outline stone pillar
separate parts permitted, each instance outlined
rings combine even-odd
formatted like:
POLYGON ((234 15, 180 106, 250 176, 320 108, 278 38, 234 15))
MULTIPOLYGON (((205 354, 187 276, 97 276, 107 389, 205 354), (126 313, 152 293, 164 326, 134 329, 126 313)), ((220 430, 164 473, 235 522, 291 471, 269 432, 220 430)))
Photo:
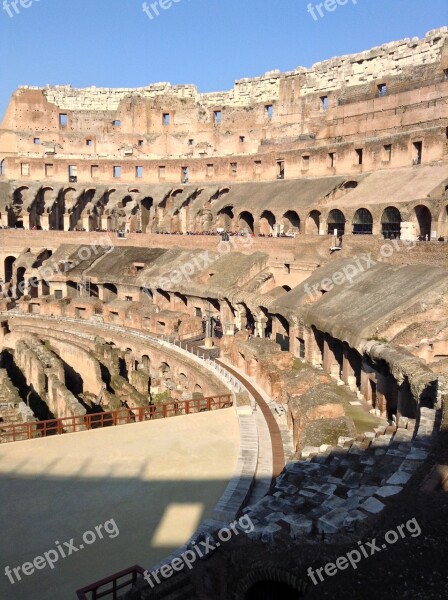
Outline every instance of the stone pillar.
POLYGON ((49 217, 48 213, 45 213, 41 215, 40 220, 40 224, 43 230, 48 231, 49 229, 49 217))
POLYGON ((355 372, 350 362, 349 357, 350 349, 344 345, 343 352, 343 358, 342 379, 345 384, 349 385, 351 390, 354 391, 356 390, 356 381, 355 372))
POLYGON ((401 224, 400 236, 401 240, 406 241, 415 241, 418 235, 417 230, 417 224, 413 222, 406 222, 402 221, 401 224))
POLYGON ((368 373, 367 374, 363 367, 361 374, 361 393, 366 401, 371 404, 372 404, 371 390, 370 385, 370 381, 368 373))
POLYGON ((64 214, 63 219, 63 230, 65 231, 69 231, 70 229, 70 215, 68 214, 64 214))
POLYGON ((237 329, 241 331, 245 330, 245 329, 247 325, 247 318, 245 309, 240 306, 237 306, 236 310, 235 321, 235 325, 237 329))
POLYGON ((323 367, 325 371, 334 377, 340 377, 340 366, 336 359, 335 355, 330 346, 327 335, 324 341, 324 348, 323 367))
POLYGON ((267 323, 267 319, 268 318, 263 315, 255 315, 255 336, 257 336, 264 340, 265 337, 266 327, 267 323))
POLYGON ((323 367, 323 356, 319 346, 315 338, 313 331, 309 329, 304 329, 305 353, 305 360, 313 366, 318 367, 323 367))

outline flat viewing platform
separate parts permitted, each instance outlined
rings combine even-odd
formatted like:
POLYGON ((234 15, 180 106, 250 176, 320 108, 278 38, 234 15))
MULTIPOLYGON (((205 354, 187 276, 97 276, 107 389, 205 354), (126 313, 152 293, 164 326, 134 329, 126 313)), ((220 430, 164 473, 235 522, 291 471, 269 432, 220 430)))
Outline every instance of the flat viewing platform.
MULTIPOLYGON (((151 567, 188 540, 203 519, 209 517, 233 474, 239 450, 239 428, 236 412, 231 409, 195 414, 154 421, 1 445, 0 451, 0 510, 2 534, 0 544, 0 597, 17 600, 74 600, 76 589, 134 564, 151 567), (68 555, 71 538, 76 548, 83 547, 65 558, 59 557, 52 570, 48 565, 27 576, 20 570, 21 582, 12 572, 13 585, 5 574, 6 565, 12 570, 56 548, 58 542, 68 555), (86 544, 82 538, 87 531, 93 532, 97 540, 86 544), (94 529, 101 525, 102 540, 94 529)), ((93 537, 87 534, 87 542, 93 537)))

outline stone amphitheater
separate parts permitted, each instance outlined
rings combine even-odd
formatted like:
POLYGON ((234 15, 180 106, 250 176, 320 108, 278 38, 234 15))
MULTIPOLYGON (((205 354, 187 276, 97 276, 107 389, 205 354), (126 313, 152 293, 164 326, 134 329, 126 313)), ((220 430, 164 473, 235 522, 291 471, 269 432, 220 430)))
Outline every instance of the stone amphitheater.
POLYGON ((78 536, 100 515, 119 514, 124 532, 103 551, 93 545, 75 565, 36 572, 26 580, 0 584, 3 597, 18 599, 227 600, 314 598, 446 598, 448 594, 445 540, 448 533, 448 422, 445 411, 448 386, 448 30, 445 26, 419 39, 408 39, 285 73, 272 71, 259 78, 239 80, 231 92, 200 94, 194 86, 160 83, 137 89, 21 87, 12 96, 0 129, 0 434, 2 512, 17 543, 1 543, 11 567, 46 551, 53 540, 78 536), (97 460, 102 468, 93 486, 88 481, 97 460), (79 503, 72 502, 78 488, 85 490, 79 503), (32 557, 24 542, 33 533, 32 557), (68 463, 52 470, 62 456, 68 463), (167 519, 177 509, 184 516, 167 519))

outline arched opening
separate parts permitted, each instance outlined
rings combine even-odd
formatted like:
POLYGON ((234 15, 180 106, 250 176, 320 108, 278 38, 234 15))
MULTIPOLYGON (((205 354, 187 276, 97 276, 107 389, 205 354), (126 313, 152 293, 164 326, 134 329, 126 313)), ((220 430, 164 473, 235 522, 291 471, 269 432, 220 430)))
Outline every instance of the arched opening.
POLYGON ((77 297, 78 291, 78 287, 76 282, 70 280, 66 282, 67 288, 67 295, 69 298, 73 298, 77 297))
POLYGON ((38 298, 39 294, 39 280, 35 277, 33 277, 29 279, 28 286, 28 290, 29 296, 33 299, 38 298))
POLYGON ((414 212, 417 223, 418 229, 417 234, 421 236, 424 239, 427 235, 430 240, 431 232, 432 217, 430 211, 427 207, 423 205, 415 206, 414 212))
POLYGON ((203 391, 202 387, 198 384, 196 384, 194 388, 194 394, 199 396, 203 396, 203 391))
POLYGON ((266 210, 262 212, 259 222, 259 234, 267 236, 276 234, 276 219, 274 214, 270 211, 266 210))
POLYGON ((220 303, 218 300, 211 298, 207 298, 207 302, 218 312, 216 313, 220 313, 220 303))
POLYGON ((5 283, 7 283, 11 282, 13 274, 13 266, 16 259, 16 258, 12 256, 8 256, 5 260, 4 263, 5 279, 5 283))
POLYGON ((98 285, 91 283, 90 284, 90 297, 98 298, 99 296, 99 289, 98 285))
POLYGON ((247 211, 243 211, 238 218, 238 229, 240 232, 245 230, 250 233, 254 233, 254 218, 252 214, 247 211))
POLYGON ((133 201, 133 200, 132 196, 128 195, 124 197, 121 202, 121 208, 125 208, 127 205, 128 204, 133 201))
POLYGON ((50 230, 64 230, 64 224, 65 202, 65 194, 64 190, 61 190, 58 195, 56 200, 50 209, 49 218, 49 226, 50 230))
POLYGON ((164 380, 170 378, 171 370, 169 364, 165 362, 162 362, 159 367, 158 371, 159 373, 159 377, 164 380))
POLYGON ((344 189, 353 189, 357 188, 358 184, 359 183, 353 180, 351 180, 346 182, 341 186, 343 190, 344 189))
POLYGON ((145 197, 141 202, 141 228, 143 233, 151 233, 151 212, 154 202, 152 197, 145 197))
POLYGON ((150 290, 146 288, 141 287, 140 290, 140 301, 142 302, 152 303, 153 301, 153 292, 150 290))
POLYGON ((330 235, 334 235, 334 231, 337 230, 337 237, 344 235, 345 231, 345 226, 346 220, 344 214, 338 209, 334 209, 330 211, 327 220, 327 233, 330 235))
POLYGON ((373 219, 372 215, 370 211, 364 208, 359 208, 356 212, 353 218, 353 234, 373 234, 373 219))
POLYGON ((3 161, 0 161, 0 176, 5 176, 6 169, 6 165, 5 160, 1 160, 3 161))
POLYGON ((300 219, 298 213, 294 211, 290 210, 284 214, 282 218, 283 232, 284 234, 289 233, 300 233, 300 219))
POLYGON ((224 228, 227 232, 232 230, 234 215, 233 211, 233 207, 229 206, 220 210, 217 215, 218 217, 218 226, 224 228))
POLYGON ((296 600, 302 598, 303 594, 295 589, 291 586, 285 583, 276 581, 263 580, 254 584, 246 593, 243 600, 273 600, 277 599, 282 600, 296 600))
POLYGON ((24 294, 25 286, 25 280, 24 278, 26 269, 24 267, 20 267, 17 269, 16 278, 16 285, 17 283, 16 292, 16 296, 17 298, 21 298, 24 294))
POLYGON ((183 390, 184 390, 188 389, 189 381, 187 376, 183 373, 179 373, 178 380, 179 387, 183 390))
POLYGON ((402 220, 400 212, 396 207, 390 206, 385 209, 382 215, 381 220, 381 232, 385 239, 399 239, 401 234, 401 224, 402 220))
POLYGON ((109 302, 114 300, 118 297, 118 292, 117 287, 113 284, 109 283, 105 283, 103 286, 103 299, 105 302, 109 302))
POLYGON ((275 335, 275 342, 279 344, 282 351, 289 351, 290 347, 290 326, 288 320, 280 314, 276 314, 274 319, 275 335))
POLYGON ((177 299, 176 303, 177 302, 184 306, 184 307, 188 307, 188 301, 187 297, 179 292, 175 292, 173 296, 177 299))
POLYGON ((286 292, 290 292, 291 291, 291 287, 287 285, 284 285, 282 286, 283 288, 286 292))
POLYGON ((316 210, 311 211, 306 220, 305 227, 305 233, 308 235, 318 235, 320 231, 320 223, 321 213, 316 210))
POLYGON ((162 304, 170 304, 170 294, 167 292, 161 289, 157 289, 158 295, 158 299, 162 301, 162 304))

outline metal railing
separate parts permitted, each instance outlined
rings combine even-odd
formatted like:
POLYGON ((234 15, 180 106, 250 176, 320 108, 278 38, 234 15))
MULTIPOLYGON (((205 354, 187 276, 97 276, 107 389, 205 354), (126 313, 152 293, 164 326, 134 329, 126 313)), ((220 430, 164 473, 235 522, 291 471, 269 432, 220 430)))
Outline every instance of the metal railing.
POLYGON ((144 570, 141 566, 136 565, 97 582, 89 585, 77 591, 77 596, 78 600, 99 600, 106 597, 110 600, 117 600, 126 592, 131 591, 136 584, 138 580, 143 578, 144 570))
POLYGON ((228 394, 195 399, 174 401, 158 406, 154 405, 132 408, 126 408, 115 411, 88 414, 35 422, 5 425, 0 425, 0 443, 4 443, 27 440, 37 438, 102 428, 106 427, 171 417, 209 411, 230 407, 234 404, 232 394, 228 394))

